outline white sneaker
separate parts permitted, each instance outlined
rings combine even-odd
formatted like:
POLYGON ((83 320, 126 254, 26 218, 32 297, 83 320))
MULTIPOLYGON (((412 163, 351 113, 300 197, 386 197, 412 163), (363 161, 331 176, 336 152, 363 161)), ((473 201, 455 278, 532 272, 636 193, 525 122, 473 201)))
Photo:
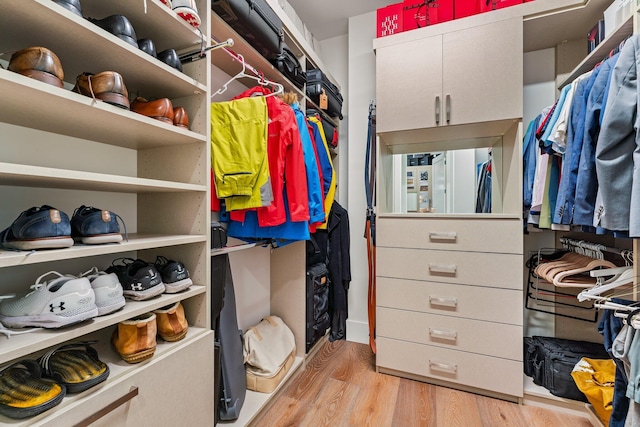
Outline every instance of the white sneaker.
POLYGON ((95 294, 88 279, 65 276, 57 272, 52 271, 41 275, 31 287, 32 291, 25 296, 20 298, 4 299, 0 304, 0 322, 9 327, 15 328, 30 327, 57 328, 90 319, 98 315, 98 309, 95 303, 95 294), (46 276, 58 276, 48 281, 43 280, 46 276))
POLYGON ((197 29, 201 24, 201 20, 198 14, 197 8, 195 0, 172 0, 172 10, 191 25, 197 29))
POLYGON ((99 271, 97 267, 94 267, 87 272, 81 273, 79 277, 86 277, 90 282, 95 294, 96 305, 98 308, 98 316, 101 316, 112 313, 124 307, 125 303, 125 298, 123 294, 123 289, 116 274, 114 273, 107 273, 103 271, 99 271))

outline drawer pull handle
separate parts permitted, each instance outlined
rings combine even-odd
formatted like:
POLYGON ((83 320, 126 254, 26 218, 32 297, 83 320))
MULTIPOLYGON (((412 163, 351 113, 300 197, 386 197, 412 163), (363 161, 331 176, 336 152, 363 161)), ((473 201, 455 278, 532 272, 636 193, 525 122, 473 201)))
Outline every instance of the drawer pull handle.
POLYGON ((436 370, 450 373, 455 374, 457 374, 457 365, 444 363, 436 362, 429 360, 429 366, 431 370, 436 370))
POLYGON ((457 233, 455 232, 429 232, 429 236, 430 240, 450 240, 455 241, 457 238, 457 233))
POLYGON ((129 401, 139 394, 139 390, 137 386, 132 386, 129 392, 124 395, 88 417, 79 422, 74 425, 74 427, 83 427, 88 426, 103 417, 129 401))
POLYGON ((457 298, 437 297, 430 296, 429 299, 430 304, 439 306, 452 307, 456 308, 458 303, 458 302, 457 298))
POLYGON ((445 339, 455 341, 457 340, 457 332, 455 331, 445 330, 435 329, 429 328, 429 335, 434 338, 445 339))
POLYGON ((455 274, 457 270, 457 266, 454 264, 449 265, 435 264, 429 264, 429 271, 432 273, 436 273, 455 274))
POLYGON ((435 103, 435 115, 436 125, 439 125, 440 123, 441 106, 440 105, 440 96, 436 96, 435 103))

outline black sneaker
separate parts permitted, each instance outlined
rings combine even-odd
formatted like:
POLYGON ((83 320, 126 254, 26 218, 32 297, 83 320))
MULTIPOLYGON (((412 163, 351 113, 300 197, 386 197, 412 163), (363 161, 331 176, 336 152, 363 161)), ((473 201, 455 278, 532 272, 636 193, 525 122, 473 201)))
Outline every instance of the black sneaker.
POLYGON ((160 273, 165 287, 165 293, 177 293, 190 287, 193 283, 188 272, 183 263, 177 261, 169 260, 163 256, 158 256, 154 265, 160 273))
POLYGON ((112 262, 112 265, 105 271, 108 273, 115 273, 118 277, 123 289, 124 296, 134 300, 146 300, 161 294, 166 290, 160 274, 154 265, 139 259, 134 260, 130 258, 118 258, 112 262), (116 264, 119 260, 120 264, 116 264))

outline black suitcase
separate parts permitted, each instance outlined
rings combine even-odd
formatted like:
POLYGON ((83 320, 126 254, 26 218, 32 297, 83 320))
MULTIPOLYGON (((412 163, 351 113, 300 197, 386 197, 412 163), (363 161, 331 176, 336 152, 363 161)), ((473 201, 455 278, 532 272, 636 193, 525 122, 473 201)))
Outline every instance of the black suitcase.
POLYGON ((326 110, 327 114, 331 117, 337 117, 341 120, 343 119, 342 110, 343 98, 337 87, 334 85, 320 69, 311 69, 306 71, 306 78, 307 82, 306 91, 307 95, 314 103, 320 107, 320 96, 323 91, 327 95, 328 101, 328 106, 326 110))
POLYGON ((337 127, 328 119, 325 113, 320 110, 312 109, 307 109, 306 112, 307 116, 314 116, 320 119, 322 123, 325 137, 329 145, 335 148, 338 146, 339 135, 337 127))
POLYGON ((262 55, 268 59, 273 59, 281 54, 284 40, 284 33, 281 20, 264 0, 213 0, 211 6, 212 10, 217 14, 237 32, 262 55))
POLYGON ((306 351, 308 352, 311 348, 326 332, 330 325, 330 317, 328 312, 329 300, 329 290, 330 282, 327 268, 325 263, 318 263, 308 268, 306 275, 306 351))
POLYGON ((220 345, 220 383, 218 403, 218 420, 223 421, 230 421, 238 418, 246 396, 246 377, 243 354, 242 330, 238 329, 235 296, 233 283, 228 255, 212 256, 212 287, 224 286, 224 304, 214 327, 217 339, 220 345))
POLYGON ((306 73, 303 71, 299 61, 290 49, 285 45, 284 45, 280 54, 275 58, 271 60, 271 61, 285 77, 287 77, 294 85, 300 89, 303 89, 306 82, 306 73))
POLYGON ((524 338, 524 373, 532 377, 535 384, 545 387, 555 396, 580 401, 587 402, 586 397, 576 386, 571 373, 576 364, 584 357, 595 359, 610 359, 609 355, 601 344, 550 337, 533 336, 524 338))

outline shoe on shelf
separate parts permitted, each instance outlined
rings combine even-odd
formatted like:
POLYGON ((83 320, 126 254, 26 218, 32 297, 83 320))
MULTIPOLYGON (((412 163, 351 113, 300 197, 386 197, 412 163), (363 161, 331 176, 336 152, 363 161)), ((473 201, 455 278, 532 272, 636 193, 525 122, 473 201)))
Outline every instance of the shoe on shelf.
POLYGON ((131 110, 135 112, 169 124, 173 125, 174 116, 172 102, 167 98, 163 98, 155 100, 149 101, 141 97, 137 97, 131 104, 131 110))
POLYGON ((172 8, 172 4, 171 0, 160 0, 160 2, 167 6, 167 7, 172 8))
POLYGON ((0 414, 15 419, 22 419, 32 417, 48 410, 59 404, 66 394, 65 386, 48 379, 42 379, 40 366, 35 360, 25 359, 10 365, 0 371, 0 414))
POLYGON ((155 58, 157 58, 157 54, 155 45, 152 39, 148 38, 138 39, 137 42, 140 50, 154 57, 155 58))
POLYGON ((161 275, 165 288, 165 293, 177 293, 190 287, 193 283, 188 272, 183 263, 174 260, 170 260, 163 256, 157 256, 154 265, 161 275))
POLYGON ((185 317, 184 308, 180 302, 175 303, 153 311, 156 316, 157 328, 158 334, 164 341, 171 342, 179 341, 185 337, 188 331, 188 323, 185 317))
POLYGON ((197 8, 195 0, 172 0, 172 10, 191 25, 196 28, 200 27, 201 20, 198 14, 197 8))
POLYGON ((98 317, 115 312, 125 306, 126 302, 124 297, 122 285, 120 283, 118 277, 115 273, 107 273, 103 271, 99 271, 97 267, 94 267, 88 271, 83 273, 78 277, 86 277, 90 282, 95 294, 96 305, 98 308, 98 317))
POLYGON ((161 294, 166 290, 160 274, 154 265, 139 259, 134 260, 130 258, 118 258, 112 262, 111 266, 107 268, 106 273, 116 273, 124 291, 124 296, 133 300, 146 300, 161 294))
POLYGON ((66 387, 67 393, 78 393, 86 390, 104 381, 108 378, 110 372, 108 366, 98 358, 98 352, 90 345, 96 342, 79 342, 62 345, 45 353, 38 361, 42 370, 42 375, 66 387))
POLYGON ((58 87, 63 88, 63 84, 64 74, 60 60, 54 52, 44 47, 29 47, 13 53, 9 61, 8 70, 58 87))
POLYGON ((182 64, 176 51, 172 49, 167 49, 158 53, 157 58, 161 61, 170 66, 181 72, 183 71, 182 64))
POLYGON ((53 207, 46 205, 38 207, 34 207, 22 212, 14 222, 6 229, 0 233, 0 246, 9 249, 26 250, 67 248, 73 246, 73 240, 71 236, 71 225, 67 214, 53 207))
POLYGON ((175 126, 181 127, 187 129, 188 131, 189 127, 189 120, 187 112, 184 108, 185 107, 176 107, 173 109, 174 113, 174 118, 173 122, 175 126))
POLYGON ((61 6, 73 13, 81 17, 82 17, 82 13, 80 0, 53 0, 54 3, 56 3, 61 6))
POLYGON ((156 348, 156 338, 157 330, 156 315, 152 313, 147 313, 128 320, 118 323, 117 327, 112 334, 111 341, 112 345, 124 361, 128 363, 139 363, 152 357, 156 348))
POLYGON ((109 210, 101 210, 94 207, 83 205, 75 209, 70 222, 71 226, 71 234, 73 238, 80 241, 85 244, 119 243, 123 240, 117 220, 120 219, 124 226, 124 222, 120 216, 109 210))
POLYGON ((38 277, 35 284, 30 286, 31 292, 21 298, 15 297, 0 301, 0 322, 9 327, 17 328, 28 327, 57 328, 77 323, 96 317, 98 313, 98 309, 95 303, 95 295, 88 278, 77 278, 73 276, 66 276, 54 271, 50 271, 38 277), (53 277, 48 281, 43 280, 49 276, 53 277))
POLYGON ((100 19, 86 18, 92 23, 116 36, 136 48, 138 48, 137 37, 134 29, 128 18, 122 15, 113 15, 100 19))
POLYGON ((119 73, 112 71, 106 71, 96 74, 85 72, 76 77, 76 83, 72 91, 94 99, 98 99, 121 108, 130 109, 130 103, 128 97, 128 91, 125 85, 124 80, 119 73))

